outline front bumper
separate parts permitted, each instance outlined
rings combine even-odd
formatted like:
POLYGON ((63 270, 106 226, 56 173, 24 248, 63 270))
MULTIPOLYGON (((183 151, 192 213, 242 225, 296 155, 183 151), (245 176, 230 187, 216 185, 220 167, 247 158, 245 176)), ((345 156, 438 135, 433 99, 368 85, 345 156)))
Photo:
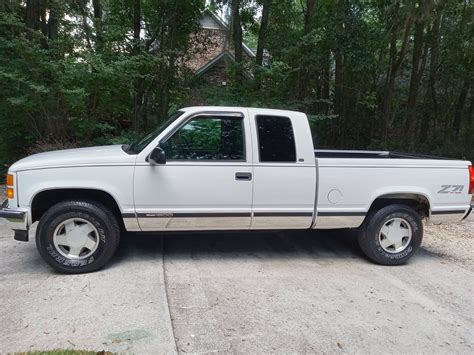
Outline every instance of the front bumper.
POLYGON ((0 209, 0 218, 4 218, 6 220, 7 224, 15 233, 14 239, 21 241, 28 241, 28 210, 19 208, 9 208, 7 199, 2 205, 0 209))

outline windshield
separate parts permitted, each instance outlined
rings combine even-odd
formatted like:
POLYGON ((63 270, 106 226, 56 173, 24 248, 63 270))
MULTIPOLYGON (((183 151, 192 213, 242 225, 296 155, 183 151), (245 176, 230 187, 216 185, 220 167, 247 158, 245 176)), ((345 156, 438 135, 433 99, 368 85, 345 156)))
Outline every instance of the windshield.
POLYGON ((128 147, 127 152, 137 154, 139 153, 148 145, 162 132, 169 126, 179 117, 185 112, 182 111, 177 111, 169 116, 169 118, 161 125, 154 131, 148 134, 142 138, 138 141, 133 143, 128 147))

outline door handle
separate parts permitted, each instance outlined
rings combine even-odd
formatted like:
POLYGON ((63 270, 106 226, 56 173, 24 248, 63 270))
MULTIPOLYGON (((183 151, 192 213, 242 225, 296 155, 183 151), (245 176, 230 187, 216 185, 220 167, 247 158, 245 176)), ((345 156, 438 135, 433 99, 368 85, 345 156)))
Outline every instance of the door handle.
POLYGON ((250 181, 252 180, 252 175, 251 173, 243 172, 236 172, 235 175, 235 180, 239 180, 250 181))

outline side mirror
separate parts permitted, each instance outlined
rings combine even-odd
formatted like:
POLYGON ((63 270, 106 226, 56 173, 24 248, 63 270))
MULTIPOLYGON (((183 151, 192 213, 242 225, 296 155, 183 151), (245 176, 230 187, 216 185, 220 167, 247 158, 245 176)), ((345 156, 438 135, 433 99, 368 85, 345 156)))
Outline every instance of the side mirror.
POLYGON ((165 151, 160 147, 155 147, 148 157, 147 160, 149 162, 153 164, 154 165, 161 165, 166 164, 166 162, 165 151))

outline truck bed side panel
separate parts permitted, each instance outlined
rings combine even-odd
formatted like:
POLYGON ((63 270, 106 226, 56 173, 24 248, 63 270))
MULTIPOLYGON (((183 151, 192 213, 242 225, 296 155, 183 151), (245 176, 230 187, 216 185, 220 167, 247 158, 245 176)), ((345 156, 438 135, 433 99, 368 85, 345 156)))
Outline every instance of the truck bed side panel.
POLYGON ((461 220, 469 208, 471 197, 467 192, 469 176, 467 166, 469 162, 457 161, 386 159, 349 159, 319 158, 319 183, 316 228, 352 228, 360 226, 374 201, 378 198, 384 197, 395 198, 399 196, 419 195, 427 199, 430 207, 430 219, 435 222, 443 222, 461 220))

